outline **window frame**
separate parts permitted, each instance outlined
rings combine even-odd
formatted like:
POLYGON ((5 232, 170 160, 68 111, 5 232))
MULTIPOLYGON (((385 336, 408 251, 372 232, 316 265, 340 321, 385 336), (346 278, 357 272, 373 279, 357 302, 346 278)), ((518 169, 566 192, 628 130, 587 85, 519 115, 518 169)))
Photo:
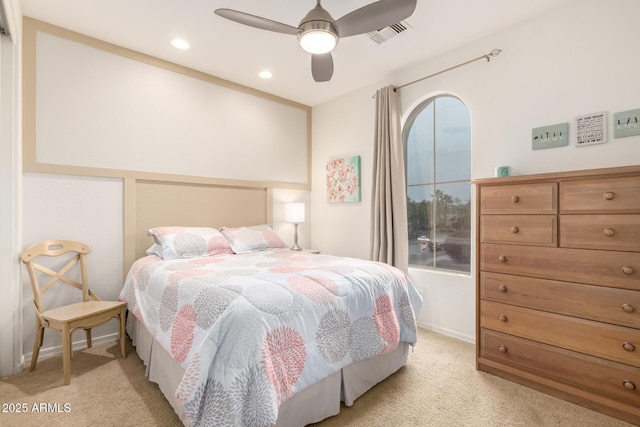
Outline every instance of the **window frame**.
MULTIPOLYGON (((412 187, 425 186, 432 186, 435 193, 439 186, 448 184, 465 183, 469 183, 469 222, 468 226, 469 236, 469 246, 472 246, 473 238, 472 234, 473 194, 471 183, 471 163, 469 166, 469 178, 465 180, 452 180, 440 181, 436 180, 438 164, 438 158, 436 150, 437 145, 436 138, 437 131, 435 123, 436 121, 436 112, 435 103, 438 98, 452 98, 456 99, 462 103, 470 114, 469 109, 464 101, 457 96, 449 93, 440 93, 436 95, 428 97, 419 103, 412 109, 404 123, 402 129, 402 138, 404 154, 406 186, 407 190, 412 187), (434 107, 433 130, 433 162, 432 166, 433 174, 433 181, 416 184, 409 184, 408 152, 409 140, 409 134, 413 125, 420 114, 424 112, 432 103, 434 107)), ((473 267, 473 259, 470 252, 469 261, 469 271, 464 271, 441 267, 437 266, 435 253, 434 249, 433 265, 411 264, 409 259, 409 268, 429 270, 471 276, 473 267)), ((429 214, 432 215, 428 225, 432 228, 431 232, 435 239, 438 225, 436 220, 438 212, 437 203, 432 203, 429 214)), ((471 143, 471 133, 469 136, 469 153, 471 158, 472 141, 471 143)))

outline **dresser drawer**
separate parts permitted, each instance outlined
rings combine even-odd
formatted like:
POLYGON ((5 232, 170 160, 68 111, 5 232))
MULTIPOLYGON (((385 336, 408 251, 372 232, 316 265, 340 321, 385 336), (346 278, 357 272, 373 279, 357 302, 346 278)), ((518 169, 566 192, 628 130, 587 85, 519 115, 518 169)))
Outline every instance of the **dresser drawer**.
POLYGON ((583 353, 630 365, 640 368, 640 330, 546 312, 515 306, 488 301, 481 301, 480 327, 484 328, 583 353))
POLYGON ((493 272, 528 276, 629 289, 640 290, 640 253, 628 252, 562 248, 532 247, 525 246, 483 243, 481 247, 480 260, 480 270, 493 272))
POLYGON ((557 183, 541 183, 539 184, 529 184, 492 186, 482 187, 480 191, 481 213, 484 214, 557 214, 557 183))
POLYGON ((480 228, 481 242, 488 243, 504 243, 523 244, 541 246, 557 246, 557 215, 482 215, 480 228))
POLYGON ((602 394, 619 399, 633 405, 640 406, 640 369, 626 365, 587 355, 485 329, 481 329, 481 357, 497 361, 504 364, 577 387, 585 389, 597 394, 602 394))
POLYGON ((617 178, 593 180, 585 180, 564 182, 560 183, 560 209, 562 213, 640 213, 640 177, 631 177, 627 178, 617 178))
POLYGON ((482 272, 480 280, 480 295, 483 299, 568 315, 640 329, 640 291, 589 285, 519 276, 482 272))
POLYGON ((560 246, 565 247, 640 252, 640 215, 626 214, 619 215, 561 215, 560 220, 560 246))

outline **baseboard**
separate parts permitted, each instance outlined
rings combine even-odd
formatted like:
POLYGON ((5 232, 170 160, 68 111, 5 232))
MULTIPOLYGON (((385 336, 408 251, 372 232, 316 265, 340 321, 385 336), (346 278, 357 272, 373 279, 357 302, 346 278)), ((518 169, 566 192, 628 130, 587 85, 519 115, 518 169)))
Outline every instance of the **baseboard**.
POLYGON ((452 330, 440 327, 436 325, 424 323, 425 322, 418 322, 418 327, 419 327, 447 336, 475 345, 476 343, 476 337, 463 334, 457 331, 452 330))
MULTIPOLYGON (((475 345, 476 343, 475 337, 460 333, 452 330, 421 322, 418 322, 418 327, 436 332, 440 334, 454 338, 475 345)), ((53 347, 41 348, 39 354, 38 359, 41 360, 62 354, 62 345, 53 347)), ((119 334, 116 333, 111 334, 99 337, 92 337, 92 345, 98 345, 111 342, 115 343, 119 342, 119 334)), ((86 348, 86 339, 73 342, 72 347, 74 351, 86 348)), ((21 357, 22 363, 22 367, 26 368, 30 365, 32 357, 32 353, 28 353, 21 357)))
MULTIPOLYGON (((62 354, 62 346, 54 346, 56 347, 41 348, 38 356, 38 360, 41 360, 57 356, 62 354)), ((119 333, 115 333, 98 337, 92 337, 92 346, 99 345, 112 342, 117 343, 119 342, 119 333)), ((86 338, 82 340, 73 342, 72 347, 73 351, 85 349, 87 347, 86 338)), ((33 353, 31 352, 22 356, 22 367, 26 369, 30 365, 33 353)))
POLYGON ((20 362, 18 365, 14 365, 13 370, 13 374, 15 374, 19 373, 23 370, 26 365, 26 359, 24 353, 20 358, 20 362))

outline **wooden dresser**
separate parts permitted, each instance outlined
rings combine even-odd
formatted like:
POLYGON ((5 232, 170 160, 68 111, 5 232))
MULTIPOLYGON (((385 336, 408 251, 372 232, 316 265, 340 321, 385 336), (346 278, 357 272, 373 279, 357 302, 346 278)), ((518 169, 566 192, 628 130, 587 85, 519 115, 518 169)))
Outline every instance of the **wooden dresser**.
POLYGON ((635 424, 640 425, 640 166, 475 180, 477 205, 477 369, 497 375, 635 424))

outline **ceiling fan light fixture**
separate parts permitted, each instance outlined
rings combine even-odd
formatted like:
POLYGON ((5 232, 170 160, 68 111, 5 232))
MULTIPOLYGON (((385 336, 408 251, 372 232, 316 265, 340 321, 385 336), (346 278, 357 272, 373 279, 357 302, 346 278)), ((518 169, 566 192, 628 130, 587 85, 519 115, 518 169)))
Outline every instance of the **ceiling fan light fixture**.
POLYGON ((312 54, 324 54, 332 51, 338 42, 338 36, 331 23, 326 21, 309 21, 302 24, 300 28, 302 29, 298 36, 298 41, 302 49, 312 54))
POLYGON ((322 54, 327 53, 333 50, 337 43, 337 37, 331 33, 323 30, 311 30, 301 34, 299 38, 299 44, 304 50, 312 54, 322 54))

